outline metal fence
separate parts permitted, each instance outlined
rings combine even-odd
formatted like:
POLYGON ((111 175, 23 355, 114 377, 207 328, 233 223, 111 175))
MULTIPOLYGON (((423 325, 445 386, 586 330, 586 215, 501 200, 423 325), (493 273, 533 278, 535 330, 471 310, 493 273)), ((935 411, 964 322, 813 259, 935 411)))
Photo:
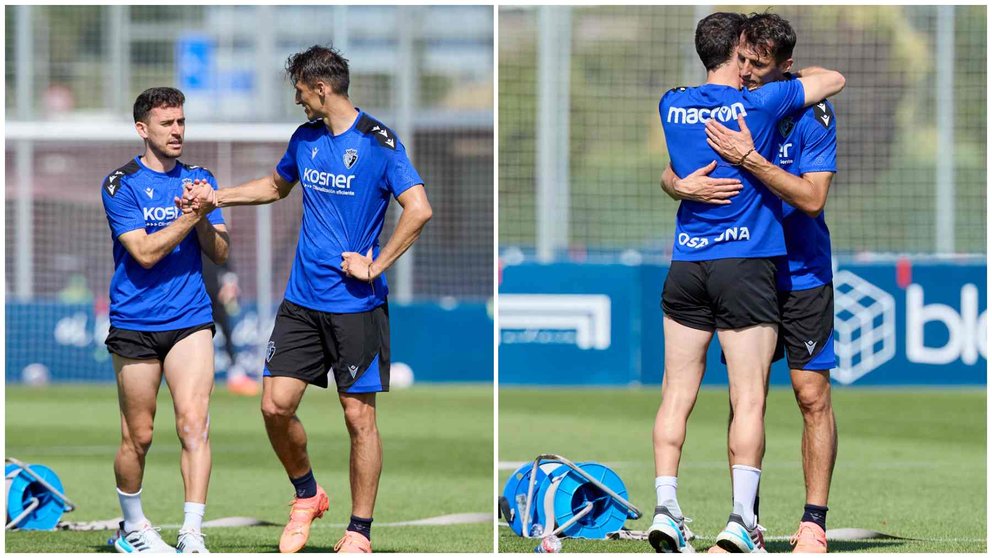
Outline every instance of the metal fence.
MULTIPOLYGON (((535 251, 541 259, 586 258, 598 252, 634 251, 660 260, 670 254, 676 205, 657 186, 668 157, 657 111, 658 100, 670 87, 701 84, 706 77, 692 44, 696 21, 715 10, 735 10, 747 13, 766 6, 613 6, 609 7, 504 7, 499 9, 499 238, 501 254, 535 251)), ((794 56, 797 68, 814 64, 843 71, 848 87, 833 100, 838 116, 838 166, 825 213, 837 255, 870 252, 931 253, 986 253, 986 6, 786 6, 772 8, 794 25, 798 38, 794 56)))
MULTIPOLYGON (((6 11, 6 293, 23 300, 56 298, 75 301, 105 297, 112 269, 111 241, 99 194, 102 178, 142 150, 130 117, 133 99, 147 87, 166 85, 182 88, 187 96, 187 146, 182 160, 212 169, 222 188, 271 173, 295 127, 305 119, 282 72, 287 56, 314 44, 332 44, 351 60, 351 100, 395 129, 425 181, 435 216, 414 248, 388 273, 394 299, 486 299, 492 294, 493 212, 493 8, 486 6, 78 6, 7 6, 6 11)), ((247 297, 263 303, 281 298, 294 253, 302 208, 298 191, 272 206, 232 208, 225 214, 232 233, 232 262, 247 297)), ((398 206, 392 205, 382 241, 391 233, 398 206)))

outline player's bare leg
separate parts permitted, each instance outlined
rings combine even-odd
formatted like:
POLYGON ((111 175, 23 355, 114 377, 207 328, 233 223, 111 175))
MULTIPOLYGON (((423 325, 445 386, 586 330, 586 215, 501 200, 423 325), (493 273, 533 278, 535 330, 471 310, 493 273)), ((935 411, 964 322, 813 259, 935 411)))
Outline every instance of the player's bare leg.
POLYGON ((281 536, 279 544, 280 553, 292 553, 302 549, 309 537, 311 523, 322 516, 329 507, 328 495, 315 481, 307 452, 307 436, 296 412, 307 386, 305 382, 296 378, 280 376, 263 377, 263 388, 261 408, 270 443, 297 490, 290 512, 290 518, 281 536))
POLYGON ((144 515, 141 500, 141 491, 146 454, 151 446, 157 395, 162 375, 162 366, 159 360, 136 360, 112 354, 117 383, 121 422, 122 441, 115 459, 114 468, 118 495, 123 517, 120 528, 113 538, 113 544, 120 552, 175 552, 175 549, 165 543, 144 515))
POLYGON ((352 514, 364 518, 372 518, 382 465, 382 447, 376 421, 376 393, 354 394, 340 393, 339 397, 344 413, 345 421, 351 440, 350 469, 350 483, 352 495, 352 514))
POLYGON ((170 350, 164 362, 165 378, 172 395, 175 413, 177 434, 181 444, 181 467, 185 488, 185 502, 206 503, 212 460, 209 438, 209 402, 214 383, 214 350, 211 330, 200 330, 182 339, 170 350))
POLYGON ((121 443, 115 459, 114 466, 117 488, 124 493, 136 493, 141 489, 146 455, 151 445, 156 407, 156 400, 162 373, 161 363, 157 360, 135 360, 112 354, 117 381, 119 404, 121 415, 121 443))
POLYGON ((794 392, 803 417, 802 454, 804 476, 806 488, 806 503, 804 516, 799 529, 793 539, 796 552, 825 552, 827 546, 824 526, 830 484, 837 451, 837 434, 835 418, 832 410, 829 371, 794 370, 790 371, 794 392))
POLYGON ((736 330, 718 330, 717 334, 727 360, 731 407, 733 414, 728 435, 728 443, 732 464, 733 511, 727 526, 718 536, 717 545, 726 550, 738 552, 751 552, 764 546, 754 512, 754 507, 764 449, 764 417, 769 367, 777 339, 777 325, 761 324, 736 330))
POLYGON ((712 332, 691 328, 664 316, 665 364, 662 386, 662 400, 657 413, 653 431, 653 440, 656 476, 655 482, 657 502, 654 518, 648 534, 650 544, 659 552, 677 552, 692 551, 688 541, 693 537, 685 527, 684 516, 677 500, 677 474, 683 445, 685 441, 687 421, 695 404, 705 368, 705 357, 707 348, 712 338, 712 332))
POLYGON ((263 390, 261 404, 261 409, 270 442, 276 454, 290 478, 297 478, 307 473, 311 468, 307 450, 307 435, 300 420, 296 415, 296 411, 307 387, 307 383, 297 378, 281 376, 263 377, 263 390))

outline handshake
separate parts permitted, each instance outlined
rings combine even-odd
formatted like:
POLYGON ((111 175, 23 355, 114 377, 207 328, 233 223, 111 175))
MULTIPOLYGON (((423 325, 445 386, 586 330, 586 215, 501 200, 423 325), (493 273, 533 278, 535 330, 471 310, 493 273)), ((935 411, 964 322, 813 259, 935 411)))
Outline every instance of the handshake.
POLYGON ((185 185, 182 197, 175 197, 174 201, 177 207, 185 214, 193 213, 200 217, 206 216, 217 207, 216 192, 206 180, 201 179, 197 179, 185 185))

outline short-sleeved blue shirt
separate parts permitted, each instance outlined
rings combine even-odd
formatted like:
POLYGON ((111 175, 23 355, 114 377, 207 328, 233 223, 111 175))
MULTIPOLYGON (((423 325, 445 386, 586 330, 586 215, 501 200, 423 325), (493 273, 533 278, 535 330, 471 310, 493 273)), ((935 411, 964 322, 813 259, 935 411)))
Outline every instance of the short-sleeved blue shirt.
POLYGON ((780 256, 786 253, 781 223, 781 201, 752 175, 724 160, 708 145, 704 124, 712 117, 730 129, 739 130, 737 116, 743 115, 752 134, 756 150, 767 159, 772 159, 776 124, 782 117, 803 107, 805 99, 802 83, 798 79, 772 83, 753 91, 739 90, 726 85, 706 84, 697 87, 672 89, 661 98, 659 109, 672 166, 677 176, 686 176, 716 160, 717 166, 709 175, 715 178, 739 178, 743 185, 742 191, 725 206, 691 201, 681 201, 677 215, 672 261, 699 261, 729 258, 751 258, 780 256))
POLYGON ((374 258, 379 252, 379 238, 390 199, 423 182, 408 158, 404 147, 394 133, 377 120, 360 110, 350 129, 334 136, 320 119, 300 126, 292 136, 287 149, 276 170, 283 179, 291 183, 300 182, 303 189, 303 213, 296 253, 285 295, 287 300, 304 307, 324 312, 351 313, 368 311, 384 303, 388 292, 385 276, 381 275, 371 284, 349 276, 341 270, 341 253, 350 251, 364 255, 372 248, 374 258))
MULTIPOLYGON (((150 169, 141 163, 137 156, 105 178, 102 189, 102 200, 113 238, 114 273, 110 285, 110 323, 116 328, 143 331, 165 331, 186 328, 212 322, 212 307, 203 283, 200 245, 195 231, 191 231, 172 251, 150 269, 143 268, 131 255, 119 240, 121 234, 142 228, 150 235, 168 226, 182 214, 175 205, 174 198, 182 196, 184 185, 197 179, 206 180, 216 189, 216 181, 210 171, 203 168, 178 162, 170 172, 163 173, 150 169)), ((225 223, 218 208, 206 217, 214 225, 225 223)))
MULTIPOLYGON (((826 100, 788 116, 779 121, 775 135, 778 148, 774 163, 790 173, 798 176, 811 172, 836 172, 836 132, 835 113, 830 102, 826 100)), ((829 232, 822 211, 816 218, 812 218, 783 201, 783 218, 782 222, 787 250, 788 265, 779 265, 777 277, 777 288, 782 291, 805 290, 828 284, 832 280, 831 247, 829 232)))

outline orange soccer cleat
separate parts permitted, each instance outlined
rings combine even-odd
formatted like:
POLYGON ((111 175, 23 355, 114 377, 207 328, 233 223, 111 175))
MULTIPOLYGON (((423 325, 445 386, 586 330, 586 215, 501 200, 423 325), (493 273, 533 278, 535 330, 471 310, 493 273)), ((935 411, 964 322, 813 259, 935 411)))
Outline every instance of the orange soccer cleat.
POLYGON ((827 540, 825 531, 818 525, 812 522, 801 522, 797 532, 791 537, 790 542, 794 547, 793 553, 827 553, 827 540))
POLYGON ((370 540, 361 534, 354 531, 346 531, 344 536, 335 544, 334 551, 338 553, 372 553, 371 543, 370 540))
POLYGON ((312 521, 323 516, 324 512, 329 509, 329 499, 323 488, 318 485, 316 495, 309 498, 295 498, 291 503, 290 521, 286 526, 280 538, 279 549, 281 553, 294 553, 303 548, 308 540, 312 521))

